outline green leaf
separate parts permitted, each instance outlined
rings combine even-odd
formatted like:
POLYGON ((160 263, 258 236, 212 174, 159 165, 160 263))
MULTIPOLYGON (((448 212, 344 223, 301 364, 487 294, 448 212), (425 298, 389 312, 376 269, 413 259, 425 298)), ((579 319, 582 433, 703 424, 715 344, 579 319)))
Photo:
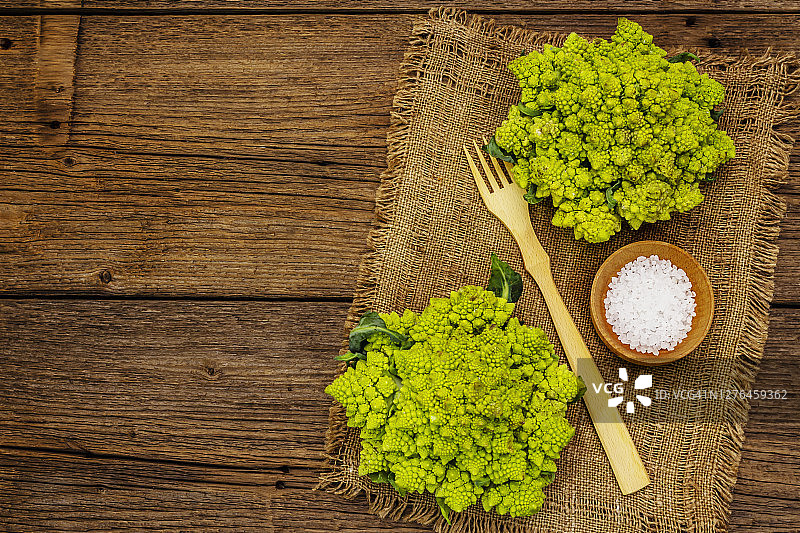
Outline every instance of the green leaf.
POLYGON ((615 209, 617 202, 613 195, 621 186, 623 180, 619 179, 613 184, 605 190, 606 201, 610 211, 613 211, 615 209))
POLYGON ((696 55, 690 52, 682 52, 672 57, 667 59, 668 62, 673 63, 681 63, 686 62, 692 60, 697 61, 700 59, 696 55))
POLYGON ((713 108, 710 112, 710 115, 712 119, 717 123, 724 112, 724 107, 722 107, 718 110, 714 110, 713 108))
POLYGON ((583 397, 587 390, 585 383, 581 376, 577 376, 579 386, 577 395, 568 403, 573 403, 579 401, 583 397))
POLYGON ((436 500, 442 515, 448 523, 448 524, 453 525, 449 517, 451 512, 450 507, 444 502, 444 498, 440 497, 436 497, 436 500))
POLYGON ((498 145, 497 144, 494 136, 492 136, 487 144, 483 146, 483 150, 487 152, 491 156, 497 159, 508 162, 513 164, 517 162, 516 161, 513 155, 507 152, 498 145))
POLYGON ((477 479, 473 482, 476 486, 481 487, 485 487, 490 485, 491 484, 491 480, 488 476, 484 476, 482 477, 477 479))
POLYGON ((359 360, 366 360, 366 355, 362 353, 353 353, 348 351, 347 353, 340 355, 335 357, 335 360, 340 361, 346 362, 348 367, 352 367, 355 368, 356 364, 359 360))
POLYGON ((381 471, 379 472, 375 472, 368 474, 370 480, 376 483, 382 484, 387 483, 391 485, 398 493, 403 498, 408 492, 399 488, 396 483, 394 473, 390 471, 381 471))
POLYGON ((555 476, 555 472, 544 472, 544 471, 540 474, 540 478, 548 484, 552 482, 555 476))
POLYGON ((394 372, 387 370, 386 372, 393 380, 398 389, 402 387, 403 386, 403 382, 401 378, 394 372))
POLYGON ((358 353, 363 351, 363 347, 369 337, 375 333, 384 333, 388 335, 392 341, 400 345, 404 345, 409 341, 408 337, 397 332, 387 329, 385 322, 377 312, 369 311, 363 315, 359 321, 358 325, 354 327, 349 336, 349 350, 353 353, 358 353))
POLYGON ((373 482, 378 483, 389 483, 389 472, 385 471, 378 472, 374 472, 367 475, 373 482))
POLYGON ((536 186, 531 185, 528 190, 522 197, 531 205, 535 205, 543 201, 546 197, 537 197, 535 193, 536 191, 536 186))
POLYGON ((515 271, 506 263, 500 260, 496 254, 492 252, 491 259, 491 274, 486 289, 494 292, 496 296, 504 298, 509 302, 513 303, 517 301, 521 295, 523 286, 521 275, 515 271))
POLYGON ((334 360, 348 362, 357 359, 363 359, 366 357, 360 353, 353 353, 348 351, 347 353, 340 355, 336 356, 334 360))
POLYGON ((611 188, 607 188, 605 192, 606 200, 609 210, 613 211, 616 206, 616 200, 613 196, 613 191, 611 188))
POLYGON ((536 117, 541 116, 545 111, 541 109, 535 109, 528 107, 521 103, 517 105, 517 106, 521 114, 531 117, 536 117))

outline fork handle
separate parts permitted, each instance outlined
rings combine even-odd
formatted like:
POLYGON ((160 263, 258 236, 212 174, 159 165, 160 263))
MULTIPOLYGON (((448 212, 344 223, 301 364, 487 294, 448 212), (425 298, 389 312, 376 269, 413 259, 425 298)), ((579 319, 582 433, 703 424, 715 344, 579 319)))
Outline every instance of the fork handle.
POLYGON ((601 385, 599 393, 592 386, 605 383, 555 284, 548 259, 537 239, 531 246, 521 246, 526 268, 538 285, 546 303, 571 368, 583 378, 589 389, 584 396, 584 400, 621 490, 626 495, 637 491, 651 483, 648 474, 628 430, 617 409, 608 406, 609 395, 601 385))

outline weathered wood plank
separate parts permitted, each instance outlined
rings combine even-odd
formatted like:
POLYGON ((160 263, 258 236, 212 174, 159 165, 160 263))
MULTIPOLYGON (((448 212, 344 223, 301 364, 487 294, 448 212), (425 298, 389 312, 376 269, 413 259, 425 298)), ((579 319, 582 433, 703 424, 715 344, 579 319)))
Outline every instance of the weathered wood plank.
POLYGON ((0 162, 4 177, 0 192, 0 292, 49 294, 66 292, 135 295, 350 297, 373 215, 377 170, 348 164, 320 165, 316 163, 258 160, 244 162, 203 158, 116 154, 108 151, 72 150, 69 155, 52 159, 31 158, 23 151, 7 149, 21 159, 0 162))
POLYGON ((0 92, 3 96, 0 100, 0 135, 2 135, 2 143, 21 143, 34 146, 37 140, 35 134, 38 127, 36 120, 36 105, 34 95, 34 90, 37 71, 38 29, 39 17, 0 17, 0 92))
POLYGON ((161 531, 246 531, 319 533, 337 531, 345 533, 384 532, 413 533, 427 530, 414 524, 404 524, 383 520, 369 513, 364 499, 348 501, 334 494, 313 490, 317 482, 317 472, 306 469, 230 469, 178 463, 159 463, 121 458, 102 458, 37 451, 0 449, 0 485, 4 505, 0 507, 0 528, 4 531, 108 531, 112 530, 161 531))
POLYGON ((75 64, 78 30, 81 16, 73 15, 44 15, 39 17, 38 42, 36 61, 37 68, 34 90, 34 97, 37 114, 37 141, 40 146, 63 145, 68 141, 74 89, 73 82, 75 71, 75 64))
MULTIPOLYGON (((364 150, 369 147, 384 148, 386 127, 399 64, 415 16, 310 16, 210 17, 85 18, 79 57, 73 143, 150 152, 156 144, 160 150, 253 156, 309 158, 314 161, 331 157, 330 152, 362 162, 377 158, 364 150), (198 29, 217 38, 184 39, 198 29)), ((800 16, 701 16, 689 27, 685 16, 645 15, 640 20, 664 46, 683 45, 720 52, 769 47, 796 49, 796 38, 784 31, 787 26, 800 25, 800 16)), ((606 16, 539 16, 497 18, 532 29, 604 35, 613 33, 617 18, 606 16)))
POLYGON ((77 449, 90 452, 251 466, 316 465, 322 450, 330 402, 322 390, 337 370, 331 356, 337 353, 348 303, 299 303, 140 301, 125 303, 117 301, 80 302, 0 301, 0 348, 7 373, 0 391, 0 445, 77 449))
MULTIPOLYGON (((341 163, 329 164, 262 159, 246 161, 202 157, 125 154, 93 149, 73 149, 48 159, 22 148, 8 149, 0 166, 5 177, 0 185, 0 294, 107 294, 141 296, 285 296, 350 298, 355 287, 358 264, 364 252, 372 218, 379 167, 341 163)), ((800 194, 792 187, 785 188, 790 205, 781 240, 775 295, 776 302, 800 302, 800 231, 800 194)))
MULTIPOLYGON (((7 449, 0 460, 0 487, 11 511, 0 520, 8 530, 116 528, 141 529, 148 519, 158 529, 211 527, 208 521, 219 516, 219 524, 235 531, 272 524, 276 531, 426 531, 413 525, 398 525, 370 516, 363 498, 350 502, 332 494, 310 492, 322 467, 321 456, 328 402, 321 389, 335 371, 329 355, 336 351, 347 304, 318 304, 243 302, 81 302, 35 301, 5 302, 0 309, 0 344, 3 348, 5 386, 0 391, 0 445, 40 447, 173 461, 167 465, 99 457, 87 458, 7 449), (178 464, 174 461, 228 465, 220 467, 178 464)), ((755 387, 790 389, 791 399, 781 402, 754 401, 732 509, 732 531, 792 531, 799 492, 800 454, 796 365, 794 360, 800 322, 795 310, 775 309, 766 354, 755 387)))
MULTIPOLYGON (((290 154, 304 159, 321 160, 334 156, 365 161, 374 157, 362 148, 384 146, 385 128, 399 65, 415 15, 364 15, 354 16, 311 14, 300 16, 214 16, 83 17, 76 76, 75 112, 71 143, 122 149, 199 154, 280 157, 290 154)), ((796 49, 795 34, 784 29, 800 24, 799 15, 746 15, 726 14, 676 15, 645 14, 636 18, 655 33, 656 40, 666 46, 686 46, 723 53, 767 48, 796 49)), ((582 32, 588 35, 609 35, 617 22, 613 15, 549 15, 497 16, 502 23, 515 23, 531 29, 582 32)), ((0 18, 0 34, 7 32, 14 45, 0 54, 0 59, 35 53, 36 33, 32 18, 0 18)), ((0 122, 21 120, 5 143, 26 140, 26 110, 0 103, 0 122)), ((10 76, 25 85, 29 72, 12 69, 10 76)), ((21 85, 15 99, 33 98, 21 85)))
POLYGON ((371 10, 398 12, 423 11, 443 5, 455 8, 493 12, 523 12, 556 10, 560 12, 595 12, 664 11, 673 10, 683 12, 697 10, 716 12, 745 11, 776 12, 797 10, 800 6, 796 0, 772 0, 761 2, 754 0, 739 0, 723 3, 711 3, 700 0, 688 0, 681 2, 674 0, 634 0, 626 2, 621 0, 594 2, 587 0, 566 3, 555 0, 543 0, 533 5, 523 0, 486 0, 478 3, 473 0, 437 1, 416 0, 400 4, 384 0, 366 0, 358 2, 345 2, 338 0, 301 0, 289 4, 275 0, 184 0, 177 2, 165 0, 57 0, 13 0, 4 4, 5 8, 36 8, 75 7, 123 10, 149 9, 184 11, 189 10, 281 10, 339 11, 346 10, 360 12, 371 10))
MULTIPOLYGON (((350 501, 326 492, 312 492, 321 463, 309 469, 295 467, 235 469, 178 463, 156 463, 122 458, 88 457, 30 450, 0 450, 0 488, 8 505, 0 509, 0 523, 7 531, 49 530, 125 529, 188 530, 212 526, 224 530, 248 531, 256 527, 273 527, 275 531, 295 532, 352 531, 374 532, 397 531, 404 533, 428 531, 425 527, 382 520, 368 513, 363 496, 350 501)), ((758 440, 748 436, 734 497, 730 531, 790 532, 796 523, 795 504, 790 498, 797 499, 797 483, 799 446, 758 440)))
MULTIPOLYGON (((0 527, 9 532, 37 530, 57 531, 130 530, 182 531, 213 528, 219 531, 263 531, 316 533, 333 531, 375 533, 390 531, 405 533, 424 532, 430 529, 411 523, 397 523, 381 519, 369 513, 363 496, 350 501, 324 491, 313 491, 317 474, 315 470, 291 468, 275 470, 260 468, 245 470, 176 463, 158 463, 120 458, 97 458, 38 451, 0 449, 0 484, 6 505, 0 508, 0 527)), ((784 498, 764 496, 757 492, 745 500, 737 486, 730 532, 793 532, 795 523, 793 502, 784 498)), ((740 477, 739 485, 746 481, 740 477)))
MULTIPOLYGON (((170 459, 243 466, 307 466, 315 464, 321 452, 330 400, 322 391, 337 370, 332 358, 339 348, 347 303, 130 301, 23 301, 0 301, 0 348, 4 362, 4 387, 0 388, 0 445, 84 450, 96 454, 115 454, 154 459, 170 459)), ((794 356, 800 318, 794 310, 775 309, 764 368, 755 387, 794 389, 798 371, 787 369, 794 356)), ((798 398, 795 392, 788 401, 754 401, 751 428, 796 449, 798 398)))
POLYGON ((177 464, 153 464, 140 461, 87 458, 79 456, 0 449, 0 491, 3 495, 3 503, 0 507, 0 530, 11 532, 38 531, 179 531, 196 530, 266 532, 274 531, 271 501, 276 492, 275 483, 277 473, 268 471, 231 471, 177 464))
MULTIPOLYGON (((25 65, 36 56, 35 18, 0 18, 0 27, 10 28, 12 44, 0 57, 11 68, 0 73, 0 87, 11 95, 0 101, 0 126, 6 142, 21 146, 5 148, 0 196, 0 292, 15 294, 111 294, 145 296, 276 296, 349 297, 354 289, 356 266, 365 248, 377 176, 384 166, 386 130, 396 74, 413 16, 274 16, 240 17, 214 15, 206 17, 84 17, 76 75, 75 115, 68 144, 55 153, 21 145, 35 143, 37 123, 32 87, 33 72, 25 65)), ((745 25, 740 15, 699 16, 690 28, 681 16, 647 15, 644 19, 666 40, 702 43, 703 35, 719 27, 733 47, 790 44, 795 37, 777 30, 792 17, 756 16, 745 25)), ((794 246, 793 217, 800 214, 794 207, 786 223, 777 278, 776 302, 800 302, 800 247, 794 246)), ((583 16, 577 28, 575 17, 539 15, 521 18, 530 28, 577 29, 591 33, 611 32, 614 17, 583 16)))

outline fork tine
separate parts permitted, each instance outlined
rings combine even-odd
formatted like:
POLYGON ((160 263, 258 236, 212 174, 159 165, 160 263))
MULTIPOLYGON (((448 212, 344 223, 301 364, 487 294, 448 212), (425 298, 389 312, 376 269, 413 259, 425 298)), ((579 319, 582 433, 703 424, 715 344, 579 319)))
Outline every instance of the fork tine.
POLYGON ((488 180, 494 191, 498 191, 500 188, 482 153, 480 149, 475 140, 473 140, 473 144, 477 152, 478 157, 485 172, 488 180))
POLYGON ((466 156, 478 189, 484 201, 486 201, 490 193, 474 161, 470 155, 468 149, 466 145, 464 145, 463 148, 466 156))
POLYGON ((501 168, 497 160, 490 156, 492 162, 497 174, 498 180, 502 187, 510 183, 509 179, 505 172, 501 168))
POLYGON ((493 157, 489 157, 492 161, 494 168, 497 172, 497 179, 500 183, 500 186, 503 187, 511 183, 510 173, 507 175, 500 166, 500 163, 493 157))

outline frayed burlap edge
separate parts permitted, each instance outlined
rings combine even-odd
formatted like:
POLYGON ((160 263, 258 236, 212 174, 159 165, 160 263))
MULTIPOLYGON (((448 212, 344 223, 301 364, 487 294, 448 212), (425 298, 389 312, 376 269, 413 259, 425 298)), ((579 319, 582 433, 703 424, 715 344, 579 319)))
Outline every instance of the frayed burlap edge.
MULTIPOLYGON (((762 208, 756 228, 751 281, 747 291, 747 312, 743 327, 743 341, 737 348, 737 361, 728 386, 734 390, 749 390, 757 373, 768 331, 769 313, 774 287, 773 276, 779 249, 777 243, 781 222, 786 210, 786 203, 773 192, 788 180, 789 154, 795 139, 773 127, 800 120, 800 106, 786 102, 785 97, 800 91, 800 61, 796 55, 789 53, 774 55, 769 49, 758 58, 745 51, 738 59, 694 50, 701 57, 700 66, 713 67, 721 65, 775 68, 786 80, 786 89, 777 107, 775 119, 769 135, 769 147, 762 190, 762 208)), ((547 32, 534 33, 515 26, 499 25, 494 21, 453 8, 430 9, 428 17, 415 22, 402 64, 387 137, 387 168, 381 175, 381 183, 376 193, 375 221, 368 239, 368 250, 360 265, 357 286, 345 325, 343 339, 363 313, 371 309, 378 288, 382 257, 394 217, 396 192, 407 163, 407 141, 420 74, 423 70, 434 21, 454 22, 489 36, 533 47, 547 43, 561 44, 567 35, 547 32)), ((417 504, 393 493, 383 494, 364 486, 348 486, 345 481, 345 465, 339 456, 348 431, 344 410, 338 403, 332 402, 325 442, 325 469, 315 490, 326 489, 350 499, 365 493, 369 511, 383 518, 432 525, 435 531, 446 529, 453 533, 527 533, 527 527, 515 522, 481 522, 463 513, 455 514, 451 525, 446 522, 437 509, 417 504)), ((725 404, 724 427, 715 467, 714 492, 714 531, 727 531, 733 487, 736 481, 750 402, 741 398, 725 404)), ((339 373, 347 368, 341 363, 339 373)))
MULTIPOLYGON (((800 105, 786 101, 786 97, 800 92, 800 59, 794 53, 782 53, 775 55, 770 48, 758 58, 746 52, 732 63, 730 57, 705 54, 699 65, 706 67, 725 65, 729 68, 740 66, 772 68, 785 79, 785 88, 776 107, 775 117, 769 134, 761 197, 761 209, 755 229, 750 283, 747 289, 747 306, 740 343, 737 348, 735 366, 727 387, 733 390, 750 390, 759 368, 768 334, 769 313, 774 291, 774 272, 779 251, 778 241, 781 221, 786 211, 786 202, 773 192, 786 183, 789 177, 789 155, 795 140, 791 135, 781 132, 778 126, 800 120, 800 105)), ((734 486, 736 482, 750 406, 748 399, 740 398, 726 403, 723 431, 717 455, 713 485, 714 499, 712 503, 715 517, 714 531, 727 532, 734 486)))

